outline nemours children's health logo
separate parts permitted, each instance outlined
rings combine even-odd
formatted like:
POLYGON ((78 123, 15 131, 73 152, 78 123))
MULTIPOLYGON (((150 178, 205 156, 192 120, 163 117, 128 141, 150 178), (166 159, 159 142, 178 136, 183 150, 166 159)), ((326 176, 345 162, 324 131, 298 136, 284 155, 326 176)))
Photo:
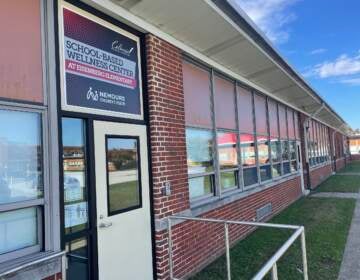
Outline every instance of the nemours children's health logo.
POLYGON ((94 90, 93 87, 89 87, 89 88, 86 94, 86 98, 87 100, 91 100, 95 102, 99 102, 108 104, 112 104, 120 106, 125 106, 126 104, 126 98, 123 96, 111 93, 98 90, 94 90))

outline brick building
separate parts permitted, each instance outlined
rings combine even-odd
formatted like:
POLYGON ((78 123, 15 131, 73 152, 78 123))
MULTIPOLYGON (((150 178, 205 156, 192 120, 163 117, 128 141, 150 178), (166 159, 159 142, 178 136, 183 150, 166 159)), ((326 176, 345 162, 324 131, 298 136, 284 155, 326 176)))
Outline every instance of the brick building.
MULTIPOLYGON (((0 74, 0 279, 122 279, 126 280, 169 279, 167 216, 178 215, 252 221, 267 221, 349 162, 354 139, 348 140, 348 125, 277 52, 257 28, 231 0, 164 1, 156 0, 129 1, 89 0, 83 1, 5 0, 0 3, 0 32, 3 36, 0 74), (265 214, 259 215, 261 209, 268 209, 265 214)), ((174 271, 177 278, 191 276, 223 253, 222 228, 180 221, 173 227, 174 271)), ((244 238, 253 228, 235 227, 230 230, 231 243, 244 238)))

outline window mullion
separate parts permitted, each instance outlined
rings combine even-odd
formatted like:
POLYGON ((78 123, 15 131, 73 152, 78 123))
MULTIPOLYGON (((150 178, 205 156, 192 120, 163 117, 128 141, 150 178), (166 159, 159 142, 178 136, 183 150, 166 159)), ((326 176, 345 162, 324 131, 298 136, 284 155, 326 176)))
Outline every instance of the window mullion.
POLYGON ((239 115, 238 100, 238 96, 237 83, 235 80, 234 84, 235 102, 236 127, 237 135, 236 140, 237 138, 237 146, 238 166, 238 173, 237 171, 238 177, 238 186, 241 191, 245 190, 244 189, 244 183, 242 161, 241 151, 240 134, 239 115))
POLYGON ((257 134, 256 120, 255 103, 254 97, 254 93, 252 90, 251 94, 252 98, 252 106, 253 118, 254 136, 255 157, 256 161, 257 175, 257 183, 261 182, 260 181, 260 173, 259 158, 258 151, 257 134))
POLYGON ((217 130, 216 122, 215 101, 215 97, 214 76, 214 71, 212 68, 210 74, 211 75, 210 80, 210 86, 211 98, 210 102, 211 106, 211 115, 213 134, 213 149, 214 169, 215 173, 214 174, 214 182, 215 180, 214 189, 215 195, 221 197, 220 175, 220 171, 219 158, 218 151, 217 130))

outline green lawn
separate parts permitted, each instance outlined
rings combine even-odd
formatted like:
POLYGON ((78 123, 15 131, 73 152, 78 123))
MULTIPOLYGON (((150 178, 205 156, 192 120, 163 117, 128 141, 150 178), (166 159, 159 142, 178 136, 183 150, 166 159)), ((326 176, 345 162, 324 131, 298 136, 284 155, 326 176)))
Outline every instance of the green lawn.
POLYGON ((339 171, 339 173, 345 173, 350 172, 350 173, 354 172, 356 173, 360 173, 360 161, 356 161, 349 163, 346 167, 339 171))
MULTIPOLYGON (((309 271, 309 279, 326 280, 336 279, 340 268, 343 253, 355 205, 355 200, 351 199, 331 199, 311 198, 302 198, 287 209, 271 220, 271 222, 277 223, 301 225, 305 225, 307 246, 309 271)), ((290 236, 291 232, 286 230, 268 229, 261 228, 257 230, 245 239, 234 246, 231 250, 232 279, 251 279, 261 267, 269 258, 285 241, 290 236)), ((278 263, 279 279, 303 279, 301 272, 302 268, 300 242, 298 240, 278 263)), ((213 280, 226 279, 225 258, 222 256, 198 274, 190 278, 193 280, 213 280)))
POLYGON ((336 176, 338 175, 335 175, 330 177, 317 188, 316 187, 316 191, 323 192, 334 192, 353 193, 358 193, 360 188, 360 176, 342 175, 336 176))
POLYGON ((114 211, 122 209, 125 209, 129 207, 136 206, 139 204, 139 197, 138 182, 136 181, 130 181, 128 182, 127 182, 115 184, 110 185, 109 194, 110 202, 109 200, 110 211, 114 211))

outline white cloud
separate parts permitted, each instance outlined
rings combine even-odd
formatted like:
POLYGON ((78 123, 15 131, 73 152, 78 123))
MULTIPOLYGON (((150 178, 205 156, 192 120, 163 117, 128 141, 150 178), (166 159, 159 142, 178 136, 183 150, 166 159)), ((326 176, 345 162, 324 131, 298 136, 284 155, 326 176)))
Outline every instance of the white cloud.
POLYGON ((296 15, 288 10, 288 8, 300 0, 235 0, 236 2, 247 14, 260 28, 267 36, 272 42, 280 44, 288 41, 290 35, 290 31, 288 27, 290 23, 296 19, 296 15))
POLYGON ((360 73, 360 52, 354 56, 350 56, 346 54, 341 55, 333 61, 326 61, 322 63, 316 65, 304 74, 304 76, 316 76, 322 78, 336 77, 352 75, 360 73))
POLYGON ((360 77, 356 78, 344 79, 340 80, 341 83, 350 85, 359 86, 360 86, 360 77))
POLYGON ((320 49, 315 49, 310 52, 311 55, 321 54, 326 52, 328 50, 324 48, 318 48, 320 49))

